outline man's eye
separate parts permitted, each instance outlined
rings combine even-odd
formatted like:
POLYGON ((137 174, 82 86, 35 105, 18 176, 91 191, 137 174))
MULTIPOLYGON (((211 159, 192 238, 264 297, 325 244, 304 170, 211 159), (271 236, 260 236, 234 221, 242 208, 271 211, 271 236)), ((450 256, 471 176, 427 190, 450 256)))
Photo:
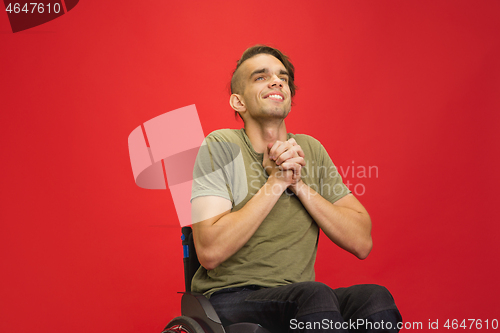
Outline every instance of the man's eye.
POLYGON ((288 82, 288 78, 284 77, 280 79, 283 80, 281 81, 288 82))
POLYGON ((258 77, 257 76, 256 81, 261 80, 265 79, 263 78, 265 77, 258 77))

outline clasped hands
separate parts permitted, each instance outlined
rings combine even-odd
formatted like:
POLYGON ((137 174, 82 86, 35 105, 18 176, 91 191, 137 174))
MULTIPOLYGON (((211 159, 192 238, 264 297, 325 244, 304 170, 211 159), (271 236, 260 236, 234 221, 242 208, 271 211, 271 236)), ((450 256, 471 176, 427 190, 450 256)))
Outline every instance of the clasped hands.
POLYGON ((269 176, 274 178, 282 184, 286 185, 284 189, 289 188, 295 192, 295 188, 301 179, 301 170, 304 165, 305 167, 304 153, 302 149, 293 138, 292 138, 284 142, 278 140, 273 144, 269 143, 266 150, 264 153, 263 166, 269 176))

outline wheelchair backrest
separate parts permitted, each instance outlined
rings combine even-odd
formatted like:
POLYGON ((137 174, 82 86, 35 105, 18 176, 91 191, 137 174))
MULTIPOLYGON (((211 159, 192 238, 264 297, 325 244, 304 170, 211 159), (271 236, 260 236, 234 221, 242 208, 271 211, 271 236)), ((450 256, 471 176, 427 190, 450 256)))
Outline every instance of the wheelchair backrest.
POLYGON ((185 284, 186 292, 191 292, 191 282, 194 275, 198 269, 200 265, 196 253, 191 227, 182 227, 182 237, 181 235, 183 250, 184 274, 185 280, 185 284))

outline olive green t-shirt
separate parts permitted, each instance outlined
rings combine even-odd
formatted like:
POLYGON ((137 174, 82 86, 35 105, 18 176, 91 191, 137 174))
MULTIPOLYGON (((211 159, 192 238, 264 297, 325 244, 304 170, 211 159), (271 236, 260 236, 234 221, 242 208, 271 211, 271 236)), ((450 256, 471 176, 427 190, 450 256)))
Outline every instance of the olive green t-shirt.
MULTIPOLYGON (((264 287, 274 287, 297 282, 314 281, 315 277, 314 266, 316 256, 319 233, 319 228, 300 201, 293 193, 287 190, 281 196, 276 204, 251 238, 241 249, 213 270, 207 270, 201 265, 192 280, 192 291, 202 293, 208 297, 215 291, 226 288, 253 285, 264 287)), ((232 201, 232 212, 240 210, 266 182, 267 176, 262 166, 263 155, 255 152, 244 130, 222 129, 209 134, 199 151, 193 173, 193 184, 191 200, 200 196, 219 196, 232 201)), ((294 138, 304 151, 306 164, 301 171, 302 181, 332 203, 350 193, 325 149, 317 140, 307 135, 288 133, 288 139, 294 138)))

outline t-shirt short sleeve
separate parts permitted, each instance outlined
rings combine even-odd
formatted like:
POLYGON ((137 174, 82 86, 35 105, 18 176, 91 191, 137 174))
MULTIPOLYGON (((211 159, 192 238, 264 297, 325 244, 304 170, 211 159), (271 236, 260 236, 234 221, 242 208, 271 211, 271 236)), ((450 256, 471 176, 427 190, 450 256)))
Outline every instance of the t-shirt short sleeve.
POLYGON ((201 196, 217 196, 222 197, 231 201, 233 206, 239 203, 248 193, 246 181, 242 183, 242 179, 241 175, 245 175, 245 169, 240 147, 236 143, 228 142, 223 138, 214 133, 210 133, 205 139, 198 152, 193 171, 193 180, 191 200, 201 196))

